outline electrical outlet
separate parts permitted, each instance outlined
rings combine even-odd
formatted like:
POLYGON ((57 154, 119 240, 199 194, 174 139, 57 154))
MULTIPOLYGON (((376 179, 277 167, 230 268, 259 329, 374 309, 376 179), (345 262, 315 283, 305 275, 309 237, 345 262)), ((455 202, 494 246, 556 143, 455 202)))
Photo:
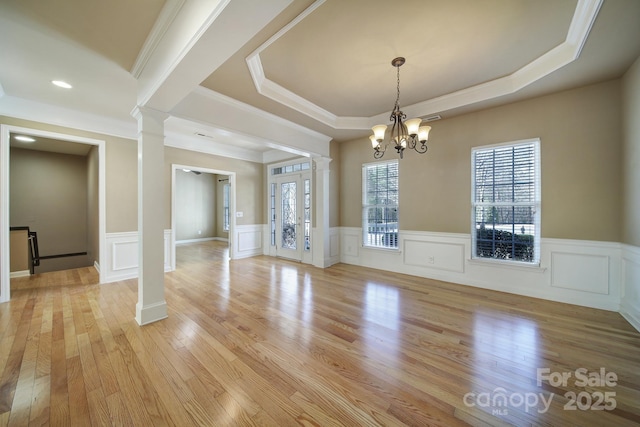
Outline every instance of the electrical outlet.
POLYGON ((428 256, 427 259, 427 263, 430 264, 434 264, 435 262, 435 257, 433 256, 428 256))

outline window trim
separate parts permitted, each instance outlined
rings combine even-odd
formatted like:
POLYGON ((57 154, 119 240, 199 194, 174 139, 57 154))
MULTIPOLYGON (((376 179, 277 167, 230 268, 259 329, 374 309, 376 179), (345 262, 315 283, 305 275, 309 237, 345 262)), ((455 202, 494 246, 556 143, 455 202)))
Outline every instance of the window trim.
POLYGON ((361 247, 367 249, 380 250, 392 252, 400 252, 400 229, 399 225, 400 219, 400 184, 399 186, 400 164, 397 159, 388 160, 364 163, 362 167, 361 177, 362 181, 361 190, 361 200, 362 204, 361 209, 361 227, 362 231, 361 242, 361 247), (396 246, 387 246, 367 244, 365 238, 366 234, 365 219, 365 209, 373 205, 366 205, 366 194, 365 190, 367 167, 393 164, 397 165, 398 175, 398 202, 395 204, 396 214, 398 218, 397 234, 395 242, 396 242, 396 246))
POLYGON ((471 207, 470 211, 471 229, 470 227, 471 235, 470 261, 475 263, 500 264, 516 267, 517 266, 524 268, 533 268, 540 267, 541 259, 541 189, 542 185, 541 176, 541 144, 539 138, 527 139, 473 147, 471 151, 471 207), (534 151, 534 201, 530 203, 517 202, 511 203, 498 203, 493 205, 514 206, 533 206, 534 210, 534 242, 533 246, 534 254, 532 262, 510 259, 505 259, 485 257, 480 257, 476 255, 477 240, 476 219, 475 212, 478 205, 475 199, 476 181, 476 168, 475 161, 477 152, 490 150, 500 148, 524 146, 527 145, 533 145, 534 151))

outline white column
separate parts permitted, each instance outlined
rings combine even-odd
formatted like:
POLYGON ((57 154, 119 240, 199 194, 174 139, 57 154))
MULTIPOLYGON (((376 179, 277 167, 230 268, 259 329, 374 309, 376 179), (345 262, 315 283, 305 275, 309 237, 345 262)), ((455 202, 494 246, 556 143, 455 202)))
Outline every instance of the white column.
POLYGON ((167 317, 167 308, 164 296, 164 180, 164 120, 169 116, 165 113, 139 106, 131 113, 138 121, 138 259, 138 301, 136 305, 136 320, 141 326, 167 317))
POLYGON ((324 268, 330 266, 330 238, 329 215, 329 205, 330 207, 329 196, 330 172, 329 165, 332 159, 324 157, 313 158, 314 165, 315 191, 315 207, 314 207, 316 227, 316 237, 313 241, 313 265, 320 268, 324 268))

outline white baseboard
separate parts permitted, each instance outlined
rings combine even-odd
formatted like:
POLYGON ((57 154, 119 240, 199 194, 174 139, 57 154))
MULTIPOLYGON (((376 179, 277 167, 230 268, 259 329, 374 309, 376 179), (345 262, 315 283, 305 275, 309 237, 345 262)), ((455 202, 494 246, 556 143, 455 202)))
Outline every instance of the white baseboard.
POLYGON ((30 271, 28 270, 24 270, 20 271, 10 272, 10 278, 13 278, 26 277, 30 276, 30 271))
POLYGON ((166 301, 162 301, 157 303, 147 305, 143 307, 138 302, 136 305, 136 320, 140 326, 158 321, 164 319, 168 317, 168 311, 166 301))
POLYGON ((197 243, 209 241, 221 241, 228 242, 229 238, 217 237, 208 237, 204 238, 192 239, 176 240, 176 245, 189 244, 193 243, 197 243))

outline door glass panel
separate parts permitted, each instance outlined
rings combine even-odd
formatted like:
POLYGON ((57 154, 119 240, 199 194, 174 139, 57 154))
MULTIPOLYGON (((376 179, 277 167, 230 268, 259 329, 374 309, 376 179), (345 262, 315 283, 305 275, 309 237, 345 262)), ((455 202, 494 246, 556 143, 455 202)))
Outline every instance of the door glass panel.
POLYGON ((281 247, 288 249, 296 249, 297 245, 296 240, 296 227, 297 223, 296 198, 297 187, 296 182, 281 183, 282 210, 281 215, 282 237, 282 242, 281 247))
POLYGON ((310 180, 305 178, 304 183, 304 251, 310 251, 310 243, 311 217, 311 210, 310 187, 310 180))
POLYGON ((271 230, 271 246, 276 246, 276 208, 277 210, 276 203, 276 184, 272 182, 271 186, 270 203, 270 212, 271 220, 270 218, 271 230))

